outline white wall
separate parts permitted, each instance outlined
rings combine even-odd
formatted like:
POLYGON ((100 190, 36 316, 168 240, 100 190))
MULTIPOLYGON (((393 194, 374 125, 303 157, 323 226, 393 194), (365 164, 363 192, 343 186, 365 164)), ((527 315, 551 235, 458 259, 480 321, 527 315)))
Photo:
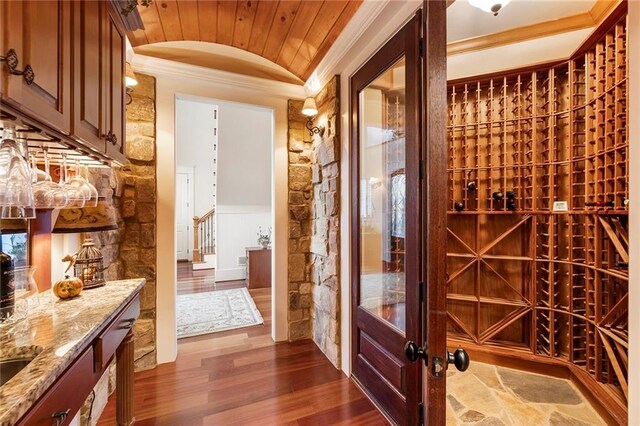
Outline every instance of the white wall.
POLYGON ((257 247, 257 234, 259 226, 265 229, 272 226, 271 206, 219 205, 216 212, 218 247, 217 258, 216 281, 222 281, 237 280, 246 278, 246 267, 239 263, 239 257, 246 257, 246 247, 257 247))
POLYGON ((272 201, 273 250, 272 267, 272 315, 274 319, 272 326, 272 337, 277 341, 287 340, 287 255, 288 251, 287 130, 287 99, 302 99, 305 93, 301 87, 212 71, 168 61, 136 55, 132 63, 134 71, 156 76, 157 149, 158 189, 157 218, 158 233, 157 280, 157 337, 158 363, 174 362, 177 354, 175 307, 176 292, 175 217, 175 104, 176 98, 199 97, 258 105, 273 110, 275 135, 271 159, 273 170, 272 201))
MULTIPOLYGON (((68 254, 72 255, 80 250, 82 242, 81 235, 80 233, 72 233, 68 234, 51 234, 51 276, 52 284, 65 276, 65 270, 69 264, 68 262, 63 262, 60 260, 68 254)), ((66 274, 73 275, 73 268, 66 274)))
POLYGON ((243 279, 247 276, 245 267, 239 263, 238 258, 246 255, 246 247, 257 246, 257 234, 259 227, 266 229, 272 226, 271 201, 272 168, 271 155, 273 140, 273 110, 245 104, 216 101, 219 109, 218 121, 219 125, 218 171, 216 221, 217 252, 216 281, 222 281, 243 279))
POLYGON ((176 99, 176 166, 192 168, 194 175, 194 215, 201 216, 210 211, 214 206, 214 186, 216 182, 214 176, 216 152, 213 150, 216 139, 214 132, 216 125, 214 118, 215 105, 209 103, 180 99, 176 99))
MULTIPOLYGON (((628 355, 629 363, 628 378, 629 382, 628 415, 629 425, 640 425, 640 369, 640 309, 634 309, 640 305, 640 289, 635 278, 640 276, 640 209, 637 202, 630 205, 629 224, 630 243, 629 248, 629 311, 629 351, 628 355)), ((640 1, 629 1, 628 30, 628 48, 629 68, 628 72, 630 76, 628 89, 629 99, 628 111, 629 121, 629 175, 629 184, 630 200, 640 200, 640 147, 638 143, 640 136, 640 1)))
POLYGON ((271 206, 271 156, 273 129, 273 110, 245 104, 218 102, 219 114, 218 119, 219 129, 218 178, 218 205, 234 206, 247 205, 271 206))
POLYGON ((589 28, 571 32, 483 50, 449 56, 447 60, 447 76, 449 80, 460 78, 479 75, 513 69, 527 65, 546 62, 558 59, 567 59, 573 52, 587 37, 593 29, 589 28))

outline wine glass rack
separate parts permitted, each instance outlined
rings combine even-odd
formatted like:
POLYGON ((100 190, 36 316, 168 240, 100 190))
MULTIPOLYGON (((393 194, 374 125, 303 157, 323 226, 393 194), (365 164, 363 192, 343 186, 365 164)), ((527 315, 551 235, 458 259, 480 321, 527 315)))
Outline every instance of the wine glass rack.
POLYGON ((627 396, 628 301, 628 178, 626 16, 622 13, 596 30, 599 38, 593 37, 568 60, 500 74, 448 82, 449 113, 448 280, 449 340, 480 351, 499 352, 509 357, 567 366, 593 394, 613 400, 621 413, 626 413, 627 396))

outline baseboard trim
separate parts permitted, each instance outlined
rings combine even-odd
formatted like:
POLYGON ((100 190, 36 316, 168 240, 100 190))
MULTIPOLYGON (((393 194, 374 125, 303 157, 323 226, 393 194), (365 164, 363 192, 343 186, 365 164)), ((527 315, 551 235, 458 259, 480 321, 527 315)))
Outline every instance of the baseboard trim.
POLYGON ((231 268, 229 269, 220 269, 216 270, 215 279, 216 282, 243 280, 246 278, 246 268, 231 268))

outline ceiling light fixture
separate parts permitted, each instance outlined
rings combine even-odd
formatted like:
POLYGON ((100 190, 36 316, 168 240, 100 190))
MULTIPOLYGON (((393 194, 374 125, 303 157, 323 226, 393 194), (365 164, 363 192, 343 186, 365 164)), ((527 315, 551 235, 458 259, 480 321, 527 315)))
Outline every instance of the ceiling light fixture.
POLYGON ((488 13, 493 13, 496 17, 499 11, 509 4, 511 0, 468 0, 469 4, 484 11, 488 13))

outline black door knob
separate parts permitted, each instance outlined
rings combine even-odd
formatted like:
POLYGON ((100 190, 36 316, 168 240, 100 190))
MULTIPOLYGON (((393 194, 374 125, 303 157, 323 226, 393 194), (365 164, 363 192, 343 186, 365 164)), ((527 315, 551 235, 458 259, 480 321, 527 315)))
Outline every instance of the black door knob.
POLYGON ((423 359, 427 363, 427 357, 426 352, 424 348, 420 347, 413 341, 408 341, 405 345, 404 350, 408 360, 414 364, 418 359, 423 359))
POLYGON ((449 364, 454 364, 457 369, 462 372, 466 371, 468 369, 470 360, 468 355, 464 349, 459 348, 454 352, 447 352, 447 368, 449 364))

